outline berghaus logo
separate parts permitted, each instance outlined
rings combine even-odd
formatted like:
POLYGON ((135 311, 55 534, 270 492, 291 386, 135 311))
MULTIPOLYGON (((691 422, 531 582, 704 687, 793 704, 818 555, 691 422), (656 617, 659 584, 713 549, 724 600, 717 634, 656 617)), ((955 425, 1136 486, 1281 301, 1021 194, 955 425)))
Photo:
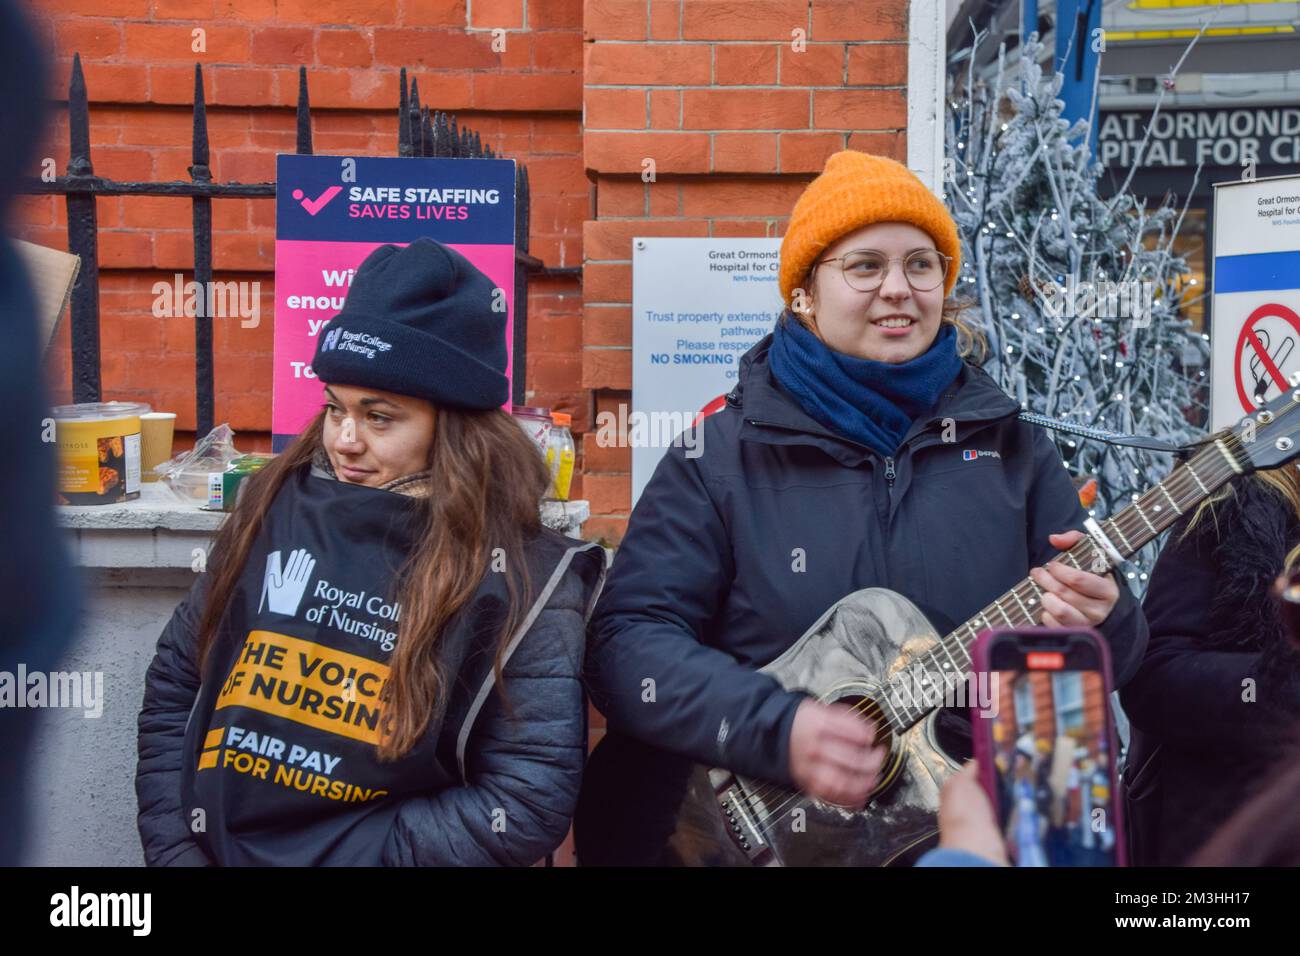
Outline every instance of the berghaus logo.
POLYGON ((968 461, 972 461, 982 457, 1000 458, 1000 452, 993 450, 964 449, 962 453, 963 460, 968 461))

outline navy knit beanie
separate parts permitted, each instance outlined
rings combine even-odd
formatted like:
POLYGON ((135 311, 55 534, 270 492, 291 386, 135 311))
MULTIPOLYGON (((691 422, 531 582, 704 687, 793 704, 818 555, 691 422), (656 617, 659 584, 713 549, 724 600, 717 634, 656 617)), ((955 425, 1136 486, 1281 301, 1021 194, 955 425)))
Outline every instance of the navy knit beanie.
POLYGON ((508 399, 505 298, 492 281, 460 253, 432 239, 421 238, 402 248, 388 244, 375 249, 356 270, 343 310, 321 328, 311 370, 322 383, 370 387, 429 400, 437 405, 483 410, 501 407, 508 399))

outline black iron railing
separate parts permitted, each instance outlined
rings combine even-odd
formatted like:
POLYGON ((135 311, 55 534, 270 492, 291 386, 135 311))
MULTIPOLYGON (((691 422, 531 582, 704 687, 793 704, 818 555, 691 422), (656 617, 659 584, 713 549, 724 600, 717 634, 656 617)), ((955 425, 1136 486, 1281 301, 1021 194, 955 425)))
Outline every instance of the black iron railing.
MULTIPOLYGON (((213 183, 201 65, 195 65, 191 180, 166 182, 118 182, 94 175, 89 142, 89 100, 79 54, 74 56, 68 99, 69 131, 69 161, 66 175, 47 181, 34 178, 23 181, 22 192, 34 195, 58 194, 66 196, 69 251, 81 258, 80 272, 71 296, 72 401, 77 402, 101 401, 100 361, 97 196, 145 195, 192 198, 195 280, 199 297, 212 290, 212 200, 226 198, 275 199, 276 183, 213 183)), ((398 156, 413 157, 496 158, 490 146, 481 145, 479 134, 458 125, 455 117, 421 104, 417 79, 408 83, 405 68, 401 69, 398 114, 398 156)), ((526 166, 517 162, 515 189, 515 303, 512 402, 523 404, 526 362, 527 286, 529 274, 581 278, 579 267, 549 268, 529 253, 529 184, 526 166)), ((211 311, 205 299, 196 299, 195 334, 196 432, 202 436, 214 426, 214 390, 211 311)), ((300 67, 297 107, 297 154, 312 154, 312 132, 306 67, 300 67)))

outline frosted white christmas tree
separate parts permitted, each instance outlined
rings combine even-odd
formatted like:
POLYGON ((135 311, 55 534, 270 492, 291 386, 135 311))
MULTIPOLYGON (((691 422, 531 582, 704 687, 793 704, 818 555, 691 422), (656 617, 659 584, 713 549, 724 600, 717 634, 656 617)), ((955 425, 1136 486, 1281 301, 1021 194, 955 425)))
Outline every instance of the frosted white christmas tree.
MULTIPOLYGON (((945 176, 946 202, 961 232, 963 264, 954 294, 972 302, 964 317, 985 332, 990 349, 984 369, 1027 410, 1108 431, 1149 436, 1179 445, 1202 438, 1203 406, 1197 396, 1209 345, 1180 313, 1185 297, 1204 291, 1188 283, 1189 267, 1172 247, 1186 210, 1166 201, 1153 210, 1123 187, 1112 199, 1099 197, 1097 186, 1102 170, 1088 149, 1085 121, 1071 125, 1061 117, 1060 77, 1038 65, 1043 49, 1033 35, 1014 70, 1005 69, 1005 47, 999 50, 996 71, 981 81, 969 69, 950 83, 945 176), (1200 362, 1184 366, 1185 358, 1200 355, 1200 362)), ((1112 514, 1165 475, 1174 464, 1171 456, 1053 432, 1065 463, 1076 478, 1097 478, 1096 517, 1112 514)), ((1130 569, 1134 586, 1143 591, 1156 550, 1150 544, 1130 569)))

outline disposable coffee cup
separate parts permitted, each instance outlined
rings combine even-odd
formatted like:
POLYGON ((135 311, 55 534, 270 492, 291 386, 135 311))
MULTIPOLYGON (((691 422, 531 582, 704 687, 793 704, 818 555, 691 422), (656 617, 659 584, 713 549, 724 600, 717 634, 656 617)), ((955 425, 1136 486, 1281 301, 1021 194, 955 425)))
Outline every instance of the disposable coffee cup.
POLYGON ((176 413, 160 412, 149 412, 139 416, 141 429, 141 466, 142 480, 148 482, 158 481, 158 475, 153 469, 172 457, 172 451, 176 413))

